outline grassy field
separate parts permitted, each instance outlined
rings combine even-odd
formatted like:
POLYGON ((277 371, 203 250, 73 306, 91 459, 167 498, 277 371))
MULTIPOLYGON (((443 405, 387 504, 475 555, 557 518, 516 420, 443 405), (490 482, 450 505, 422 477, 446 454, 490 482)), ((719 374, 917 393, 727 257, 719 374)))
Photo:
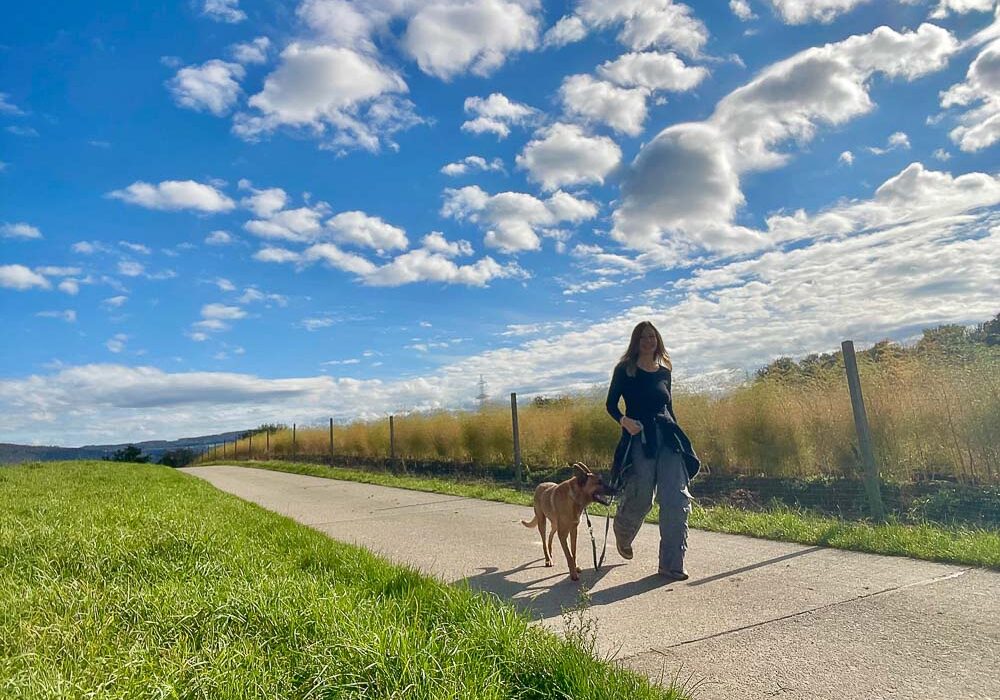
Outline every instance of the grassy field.
POLYGON ((532 626, 510 606, 465 589, 440 584, 214 489, 209 484, 162 466, 75 462, 0 468, 0 698, 36 698, 677 698, 680 692, 653 687, 635 675, 593 658, 585 649, 532 626))
MULTIPOLYGON (((877 346, 858 358, 879 469, 884 480, 903 482, 932 478, 944 478, 977 485, 1000 485, 1000 345, 978 347, 969 355, 905 354, 892 346, 877 346)), ((858 478, 862 470, 842 360, 831 356, 795 365, 783 373, 778 362, 768 376, 721 395, 676 392, 674 403, 678 417, 706 465, 716 474, 804 477, 820 476, 858 478)), ((580 461, 600 470, 608 468, 620 430, 606 414, 602 388, 591 395, 520 402, 519 429, 523 463, 537 470, 580 461)), ((395 448, 397 457, 484 465, 513 463, 512 425, 509 404, 487 406, 479 411, 417 413, 395 416, 395 448)), ((338 454, 374 459, 390 455, 388 420, 335 425, 334 446, 338 454)), ((274 457, 329 454, 329 429, 297 427, 294 445, 291 429, 254 437, 253 452, 260 457, 266 446, 274 457)), ((250 454, 250 441, 244 438, 234 449, 243 458, 250 454)), ((227 456, 233 456, 234 446, 229 444, 227 456)))
MULTIPOLYGON (((690 519, 690 525, 699 529, 886 555, 903 556, 932 561, 963 564, 1000 569, 1000 531, 926 524, 872 523, 825 517, 785 508, 753 512, 725 506, 702 507, 696 504, 690 519)), ((389 486, 524 505, 531 505, 531 493, 485 480, 470 481, 413 476, 282 461, 240 462, 244 466, 389 486)), ((658 513, 656 504, 646 520, 657 523, 658 513)))

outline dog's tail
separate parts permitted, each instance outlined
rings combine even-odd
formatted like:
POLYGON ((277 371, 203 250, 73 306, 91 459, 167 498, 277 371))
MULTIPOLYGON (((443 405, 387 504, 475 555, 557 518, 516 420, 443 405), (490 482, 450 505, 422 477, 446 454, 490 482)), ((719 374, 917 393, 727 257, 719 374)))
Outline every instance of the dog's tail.
POLYGON ((537 512, 535 516, 531 521, 527 521, 521 520, 521 524, 528 528, 536 527, 538 522, 538 517, 537 512))

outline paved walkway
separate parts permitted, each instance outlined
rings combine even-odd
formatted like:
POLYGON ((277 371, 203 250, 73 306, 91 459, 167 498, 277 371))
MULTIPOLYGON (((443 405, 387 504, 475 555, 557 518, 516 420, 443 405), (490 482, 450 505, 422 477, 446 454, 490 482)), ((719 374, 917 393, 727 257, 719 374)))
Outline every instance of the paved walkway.
MULTIPOLYGON (((658 681, 679 678, 696 687, 695 698, 752 700, 768 698, 1000 700, 1000 573, 960 566, 952 566, 691 530, 687 565, 692 579, 680 584, 664 584, 655 576, 657 528, 645 524, 634 546, 636 556, 628 563, 619 558, 611 541, 605 567, 597 574, 592 568, 589 537, 583 521, 578 546, 586 567, 579 582, 591 592, 588 614, 598 631, 598 652, 658 681)), ((555 632, 566 630, 562 610, 577 603, 580 589, 567 578, 564 557, 556 546, 556 568, 543 568, 537 529, 526 530, 518 521, 532 516, 527 507, 232 466, 185 468, 221 489, 304 523, 339 540, 354 543, 448 582, 465 582, 510 600, 555 632)))

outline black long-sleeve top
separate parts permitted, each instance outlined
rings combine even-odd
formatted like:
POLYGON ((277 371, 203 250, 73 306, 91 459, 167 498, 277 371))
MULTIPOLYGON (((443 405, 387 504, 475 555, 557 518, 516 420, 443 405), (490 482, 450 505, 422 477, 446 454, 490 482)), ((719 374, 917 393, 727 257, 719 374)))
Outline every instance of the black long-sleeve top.
MULTIPOLYGON (((628 377, 625 363, 620 363, 615 367, 606 400, 606 410, 619 424, 623 415, 639 421, 643 424, 644 438, 643 449, 647 457, 654 458, 659 448, 656 424, 660 423, 664 428, 663 433, 670 442, 668 448, 683 454, 690 479, 699 471, 700 464, 689 439, 677 423, 672 404, 671 385, 671 370, 661 366, 655 371, 649 372, 637 367, 635 377, 628 377), (624 398, 626 411, 622 413, 618 406, 620 398, 624 398)), ((631 463, 630 449, 631 437, 623 427, 622 435, 614 456, 614 470, 617 474, 631 463)))

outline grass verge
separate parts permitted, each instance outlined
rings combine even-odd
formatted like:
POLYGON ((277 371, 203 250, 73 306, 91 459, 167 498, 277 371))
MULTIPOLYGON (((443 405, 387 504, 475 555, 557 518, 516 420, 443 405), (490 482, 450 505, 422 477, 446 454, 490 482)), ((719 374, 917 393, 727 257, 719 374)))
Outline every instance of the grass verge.
POLYGON ((533 626, 511 606, 461 587, 447 586, 216 490, 205 482, 165 467, 74 461, 0 469, 0 698, 587 698, 679 698, 679 691, 654 687, 641 677, 595 659, 579 646, 533 626))
MULTIPOLYGON (((931 561, 979 566, 1000 570, 1000 531, 927 524, 876 523, 842 520, 787 508, 777 508, 761 511, 747 511, 725 506, 702 507, 696 504, 689 521, 692 527, 705 530, 885 555, 902 556, 931 561)), ((530 506, 532 493, 489 481, 468 482, 451 479, 411 476, 282 461, 238 462, 244 466, 482 499, 530 506)), ((646 521, 657 523, 658 513, 655 504, 646 521)))

